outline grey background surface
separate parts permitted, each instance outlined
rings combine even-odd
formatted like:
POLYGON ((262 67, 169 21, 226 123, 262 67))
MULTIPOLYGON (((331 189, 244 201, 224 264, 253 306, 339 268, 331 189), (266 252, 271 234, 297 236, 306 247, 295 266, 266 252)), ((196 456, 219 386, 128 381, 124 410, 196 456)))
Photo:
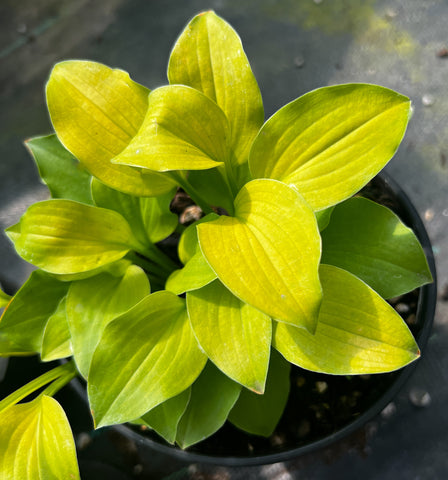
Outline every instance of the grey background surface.
MULTIPOLYGON (((267 118, 287 102, 314 88, 340 83, 355 82, 377 83, 399 91, 413 99, 414 113, 407 134, 396 156, 387 168, 413 201, 424 221, 433 244, 439 279, 439 299, 434 326, 427 349, 414 374, 392 405, 357 435, 326 450, 284 464, 238 469, 176 463, 159 453, 145 460, 138 456, 133 445, 120 445, 120 440, 104 432, 93 437, 77 436, 83 464, 100 462, 118 466, 123 472, 123 478, 160 478, 225 479, 361 479, 404 479, 419 480, 448 478, 448 415, 446 407, 448 400, 448 302, 448 226, 448 3, 444 0, 245 0, 20 0, 0 0, 0 229, 16 222, 29 204, 47 197, 46 189, 40 183, 33 163, 21 142, 28 137, 52 132, 44 101, 44 85, 54 62, 70 58, 90 59, 127 70, 133 79, 151 88, 166 84, 166 67, 171 47, 188 20, 202 9, 213 9, 233 25, 240 35, 262 92, 267 118), (412 400, 417 392, 430 403, 420 408, 412 400)), ((11 294, 29 274, 29 266, 18 259, 5 237, 0 236, 0 280, 11 294)))

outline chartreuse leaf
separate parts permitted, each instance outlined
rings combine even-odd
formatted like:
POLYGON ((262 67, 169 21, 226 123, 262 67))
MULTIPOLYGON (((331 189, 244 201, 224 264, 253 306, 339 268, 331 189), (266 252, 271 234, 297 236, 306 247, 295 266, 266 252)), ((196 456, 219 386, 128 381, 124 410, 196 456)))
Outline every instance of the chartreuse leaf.
POLYGON ((0 308, 3 308, 7 306, 10 301, 12 297, 4 292, 4 291, 0 289, 0 308))
POLYGON ((178 424, 188 405, 191 393, 191 388, 189 388, 178 395, 167 400, 154 408, 140 418, 138 423, 144 424, 154 430, 168 442, 174 444, 176 437, 178 424))
POLYGON ((62 144, 86 167, 89 172, 107 185, 130 194, 145 196, 154 196, 169 191, 174 185, 167 175, 162 176, 153 172, 144 174, 139 170, 111 163, 111 159, 124 150, 140 128, 147 112, 149 90, 133 81, 126 72, 108 67, 99 63, 88 61, 69 60, 59 63, 53 68, 46 89, 47 102, 50 115, 55 131, 62 144))
POLYGON ((93 204, 90 189, 90 182, 92 177, 80 163, 70 152, 66 150, 55 134, 47 136, 35 137, 25 142, 25 144, 31 152, 38 167, 40 176, 49 189, 52 198, 63 198, 78 201, 82 203, 93 204))
POLYGON ((122 275, 116 276, 107 273, 103 273, 91 278, 73 283, 70 287, 67 297, 67 318, 72 340, 74 358, 81 374, 87 379, 92 356, 101 338, 101 335, 108 323, 132 307, 145 297, 150 294, 150 287, 147 277, 142 269, 132 264, 122 275))
MULTIPOLYGON (((234 162, 234 168, 238 165, 243 165, 247 162, 250 146, 264 120, 264 114, 261 94, 238 35, 231 26, 213 12, 209 11, 197 15, 188 25, 177 41, 171 54, 168 69, 168 77, 171 84, 184 84, 201 91, 219 105, 225 113, 229 121, 231 129, 231 145, 235 153, 234 162), (235 95, 235 92, 244 92, 244 95, 235 95)), ((248 181, 243 176, 240 180, 248 181)))
POLYGON ((114 211, 86 205, 68 200, 47 200, 31 205, 21 219, 19 223, 7 229, 6 233, 13 242, 17 251, 24 259, 48 272, 59 274, 67 274, 85 272, 113 262, 125 256, 130 249, 139 248, 139 244, 133 235, 129 225, 121 215, 114 211))
POLYGON ((412 230, 405 226, 395 214, 387 208, 365 198, 357 197, 346 201, 336 207, 329 225, 322 236, 323 247, 322 262, 340 267, 354 274, 368 284, 378 293, 385 298, 389 298, 400 295, 432 281, 432 277, 422 247, 412 230))
POLYGON ((126 148, 111 161, 115 163, 140 167, 161 172, 172 170, 199 170, 215 167, 228 160, 229 154, 228 140, 229 134, 229 126, 225 115, 217 105, 202 93, 190 87, 179 85, 161 87, 151 92, 148 101, 148 111, 141 128, 126 148))
POLYGON ((207 358, 200 349, 192 331, 188 318, 184 300, 167 291, 158 291, 146 297, 134 307, 107 325, 94 355, 89 373, 88 392, 96 428, 104 426, 136 419, 163 402, 177 395, 190 386, 202 371, 207 358))
POLYGON ((202 348, 213 363, 223 372, 231 378, 249 389, 263 394, 265 385, 269 361, 272 329, 272 321, 268 316, 235 297, 220 281, 216 281, 198 290, 187 293, 187 304, 190 321, 195 334, 202 348))
POLYGON ((41 355, 41 359, 45 362, 68 357, 72 355, 72 350, 70 341, 71 337, 69 327, 67 322, 66 307, 66 296, 60 302, 55 312, 48 320, 46 324, 42 340, 41 355))
POLYGON ((402 139, 410 116, 411 108, 409 99, 391 90, 379 86, 364 84, 347 84, 321 88, 308 93, 285 106, 276 113, 264 124, 252 146, 249 162, 252 175, 257 178, 274 178, 295 186, 314 210, 320 210, 336 204, 350 197, 362 187, 381 170, 394 154, 402 139))
POLYGON ((181 261, 184 265, 200 250, 197 232, 197 226, 198 224, 218 219, 220 217, 214 213, 210 213, 195 222, 187 227, 182 234, 179 240, 178 247, 178 254, 181 261))
POLYGON ((48 320, 56 311, 60 302, 65 296, 69 287, 68 283, 59 282, 44 272, 37 270, 32 272, 29 278, 13 298, 8 306, 4 311, 0 321, 0 335, 3 335, 14 344, 25 352, 41 352, 43 334, 48 320))
POLYGON ((274 350, 272 350, 265 391, 263 395, 259 395, 246 389, 243 389, 235 405, 231 411, 228 418, 231 423, 249 433, 268 437, 272 434, 282 415, 289 396, 290 384, 290 364, 278 353, 274 350))
POLYGON ((204 370, 191 388, 191 396, 188 406, 179 423, 176 438, 176 443, 184 449, 208 437, 217 431, 225 422, 231 409, 237 400, 242 388, 239 384, 234 382, 222 373, 212 364, 208 362, 204 370))
POLYGON ((335 207, 333 206, 316 212, 315 213, 319 228, 320 233, 321 232, 326 229, 330 221, 332 213, 335 207))
POLYGON ((178 269, 172 272, 167 281, 165 287, 168 290, 178 295, 189 291, 198 289, 208 284, 216 279, 217 275, 211 268, 203 256, 202 252, 198 251, 186 264, 182 269, 178 269))
POLYGON ((308 370, 325 373, 342 375, 378 373, 396 370, 417 359, 420 353, 417 344, 405 323, 396 311, 373 290, 351 273, 330 265, 321 265, 320 276, 324 293, 316 333, 312 335, 305 331, 283 323, 276 323, 274 330, 273 345, 288 361, 308 370))
POLYGON ((174 195, 174 191, 155 197, 137 197, 120 192, 105 185, 96 179, 92 179, 92 195, 96 206, 113 210, 121 214, 129 224, 134 235, 144 245, 151 243, 156 243, 168 237, 176 228, 178 221, 177 216, 171 212, 169 208, 172 199, 174 195))
POLYGON ((197 225, 200 246, 205 257, 224 285, 237 297, 275 319, 314 331, 321 300, 321 289, 318 276, 321 244, 316 219, 311 209, 294 188, 275 180, 260 179, 249 182, 242 188, 235 200, 235 217, 222 216, 217 220, 197 225))
POLYGON ((34 400, 28 403, 14 405, 5 410, 0 417, 0 477, 5 480, 68 479, 80 479, 73 436, 66 416, 62 408, 56 400, 45 395, 40 395, 34 400))

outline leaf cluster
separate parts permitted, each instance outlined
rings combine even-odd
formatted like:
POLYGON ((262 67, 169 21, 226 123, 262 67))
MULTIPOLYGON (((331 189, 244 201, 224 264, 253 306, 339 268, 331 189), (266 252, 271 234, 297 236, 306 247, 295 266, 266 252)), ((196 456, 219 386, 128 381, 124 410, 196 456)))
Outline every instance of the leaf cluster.
MULTIPOLYGON (((288 396, 290 364, 326 374, 348 375, 387 372, 403 367, 419 357, 419 348, 403 320, 386 301, 431 281, 431 275, 422 249, 414 233, 389 209, 355 194, 385 166, 401 143, 411 112, 410 99, 383 87, 364 84, 347 84, 316 89, 283 107, 265 122, 260 90, 235 30, 211 11, 195 16, 176 42, 168 64, 168 85, 151 91, 133 81, 126 72, 88 61, 67 60, 54 66, 45 91, 54 134, 26 142, 52 198, 35 204, 6 232, 20 255, 38 268, 12 299, 1 297, 5 310, 0 322, 0 356, 40 354, 42 362, 69 357, 87 382, 89 399, 96 428, 129 421, 144 424, 172 443, 187 447, 213 434, 228 420, 249 433, 270 436, 280 418, 288 396), (183 189, 203 212, 200 219, 186 227, 169 207, 178 190, 183 189), (168 255, 162 245, 166 238, 178 238, 177 255, 168 255)), ((44 468, 45 460, 66 477, 71 464, 52 464, 48 456, 56 434, 70 435, 54 400, 46 395, 25 405, 8 404, 0 421, 0 439, 11 438, 3 451, 12 452, 20 436, 30 436, 30 456, 25 468, 44 468)), ((0 472, 22 472, 19 460, 5 456, 0 472)), ((54 390, 71 379, 72 371, 50 380, 54 390)))

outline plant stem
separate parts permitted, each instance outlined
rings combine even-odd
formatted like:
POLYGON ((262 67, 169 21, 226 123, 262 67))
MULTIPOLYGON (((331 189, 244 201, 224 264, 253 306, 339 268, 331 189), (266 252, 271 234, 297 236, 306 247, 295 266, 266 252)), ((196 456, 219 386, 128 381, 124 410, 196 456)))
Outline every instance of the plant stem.
POLYGON ((57 367, 49 371, 20 388, 5 398, 0 403, 0 413, 9 407, 14 405, 24 398, 45 385, 53 381, 62 377, 72 379, 76 374, 76 369, 73 362, 70 362, 57 367))
POLYGON ((147 273, 151 275, 152 277, 157 278, 161 281, 164 282, 166 279, 174 269, 177 269, 177 267, 173 269, 169 269, 165 266, 161 266, 151 261, 144 257, 140 254, 133 252, 128 252, 127 256, 132 262, 140 267, 147 273))
POLYGON ((66 375, 64 375, 60 377, 49 385, 45 389, 40 395, 54 396, 54 395, 74 378, 77 374, 77 373, 75 369, 71 372, 70 372, 66 375))

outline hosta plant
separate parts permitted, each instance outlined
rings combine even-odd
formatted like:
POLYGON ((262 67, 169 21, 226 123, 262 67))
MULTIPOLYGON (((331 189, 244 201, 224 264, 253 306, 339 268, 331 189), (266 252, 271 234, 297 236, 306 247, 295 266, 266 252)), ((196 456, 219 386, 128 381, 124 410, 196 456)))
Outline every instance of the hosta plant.
POLYGON ((355 194, 391 160, 405 132, 411 110, 409 99, 391 90, 369 84, 348 84, 319 88, 290 102, 265 122, 260 92, 237 33, 212 11, 195 16, 177 40, 168 63, 168 85, 151 90, 133 81, 126 72, 88 61, 64 61, 55 66, 45 89, 48 107, 55 134, 26 141, 52 198, 30 206, 18 223, 6 230, 19 255, 37 268, 13 298, 1 297, 5 308, 0 323, 0 355, 6 356, 39 354, 42 361, 69 359, 0 402, 0 470, 2 478, 34 478, 50 471, 59 479, 78 476, 71 432, 63 412, 53 395, 77 374, 85 379, 95 428, 131 421, 148 426, 169 442, 185 448, 208 437, 228 421, 250 433, 269 436, 279 421, 288 396, 290 363, 311 371, 337 375, 369 374, 396 370, 419 358, 419 349, 407 326, 386 300, 432 281, 418 238, 387 208, 355 194), (188 226, 172 211, 173 200, 183 190, 196 205, 197 219, 188 226), (170 254, 164 239, 178 239, 176 255, 170 254), (39 394, 26 403, 17 403, 35 391, 39 394))

